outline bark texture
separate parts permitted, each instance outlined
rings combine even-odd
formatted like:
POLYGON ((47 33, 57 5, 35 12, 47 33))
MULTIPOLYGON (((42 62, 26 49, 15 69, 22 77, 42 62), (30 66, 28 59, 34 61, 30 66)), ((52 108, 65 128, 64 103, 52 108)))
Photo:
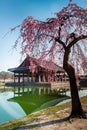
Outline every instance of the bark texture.
POLYGON ((82 117, 80 118, 85 117, 85 115, 81 105, 80 98, 79 97, 77 85, 76 81, 75 70, 68 62, 69 52, 70 54, 70 49, 66 49, 65 51, 63 65, 64 70, 66 71, 69 77, 70 85, 71 95, 72 105, 72 109, 70 117, 82 117))

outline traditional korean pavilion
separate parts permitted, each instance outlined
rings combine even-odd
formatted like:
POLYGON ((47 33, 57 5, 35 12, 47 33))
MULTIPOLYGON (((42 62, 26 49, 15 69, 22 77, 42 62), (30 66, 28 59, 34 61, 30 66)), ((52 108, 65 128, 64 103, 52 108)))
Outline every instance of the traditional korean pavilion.
POLYGON ((9 69, 8 70, 14 73, 14 83, 22 84, 24 85, 28 84, 32 82, 46 82, 57 81, 60 74, 62 74, 62 76, 65 72, 62 67, 59 66, 54 63, 55 62, 49 61, 44 61, 46 60, 42 61, 41 59, 41 63, 39 60, 38 62, 38 59, 27 56, 24 60, 18 67, 9 69))

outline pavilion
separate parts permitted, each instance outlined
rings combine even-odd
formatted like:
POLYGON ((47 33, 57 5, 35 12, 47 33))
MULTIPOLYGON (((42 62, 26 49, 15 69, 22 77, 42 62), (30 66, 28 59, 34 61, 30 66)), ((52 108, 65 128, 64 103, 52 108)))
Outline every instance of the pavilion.
POLYGON ((59 66, 54 63, 55 62, 49 61, 44 61, 46 60, 39 62, 38 59, 31 57, 27 56, 24 60, 18 67, 9 69, 7 70, 14 73, 14 83, 21 85, 23 84, 24 85, 28 85, 29 83, 40 82, 38 83, 45 82, 51 82, 58 81, 58 80, 62 78, 60 77, 65 75, 65 72, 62 67, 59 66))

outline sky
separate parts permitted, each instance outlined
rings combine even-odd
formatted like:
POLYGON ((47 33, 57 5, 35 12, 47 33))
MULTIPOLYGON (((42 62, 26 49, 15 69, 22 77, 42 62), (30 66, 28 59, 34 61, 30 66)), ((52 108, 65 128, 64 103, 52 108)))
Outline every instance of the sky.
MULTIPOLYGON (((21 56, 20 52, 21 50, 19 47, 17 50, 13 49, 12 48, 15 42, 19 35, 19 30, 15 30, 14 32, 11 32, 10 29, 18 25, 20 25, 27 16, 32 16, 36 19, 43 21, 50 17, 54 17, 55 16, 54 13, 59 11, 64 7, 68 5, 69 1, 70 0, 0 0, 0 71, 7 71, 9 67, 10 68, 13 68, 19 66, 21 62, 21 56)), ((73 3, 78 3, 76 4, 84 8, 87 8, 87 0, 73 0, 73 3)))

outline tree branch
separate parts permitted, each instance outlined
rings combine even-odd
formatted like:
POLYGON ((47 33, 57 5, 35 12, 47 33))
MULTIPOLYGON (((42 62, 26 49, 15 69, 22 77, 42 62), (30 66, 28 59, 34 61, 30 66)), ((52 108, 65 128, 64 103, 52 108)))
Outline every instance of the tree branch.
POLYGON ((76 38, 74 38, 74 40, 66 47, 69 48, 70 48, 79 41, 83 39, 86 39, 87 37, 87 35, 82 35, 76 38))
POLYGON ((55 41, 62 45, 65 50, 66 48, 66 47, 65 43, 58 38, 55 38, 55 41))

